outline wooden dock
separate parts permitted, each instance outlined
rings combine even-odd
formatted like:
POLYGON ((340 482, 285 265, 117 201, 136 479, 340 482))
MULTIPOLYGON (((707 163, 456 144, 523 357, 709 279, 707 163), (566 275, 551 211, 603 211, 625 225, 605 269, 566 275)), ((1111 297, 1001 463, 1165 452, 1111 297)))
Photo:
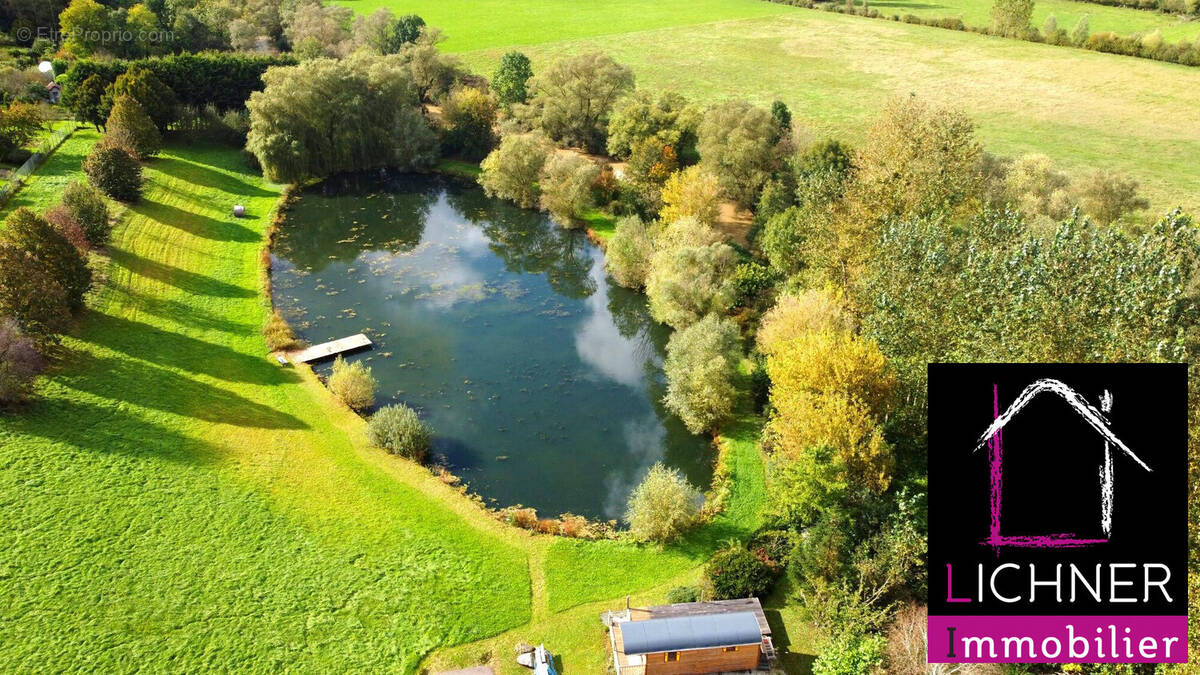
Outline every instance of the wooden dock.
POLYGON ((308 363, 372 346, 371 340, 362 333, 312 346, 290 355, 289 359, 295 363, 308 363))

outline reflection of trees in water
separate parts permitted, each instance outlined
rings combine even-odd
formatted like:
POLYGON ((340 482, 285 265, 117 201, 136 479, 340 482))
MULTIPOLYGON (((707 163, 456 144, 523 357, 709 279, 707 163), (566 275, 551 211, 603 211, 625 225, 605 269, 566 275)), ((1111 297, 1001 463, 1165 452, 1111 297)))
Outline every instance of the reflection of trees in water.
POLYGON ((352 262, 365 250, 384 250, 395 253, 411 249, 420 242, 431 207, 436 201, 443 186, 433 178, 413 176, 386 177, 375 174, 353 174, 329 179, 305 191, 289 212, 275 239, 274 248, 277 255, 290 260, 299 268, 319 272, 332 261, 352 262))
POLYGON ((550 286, 557 294, 576 299, 589 297, 596 291, 595 283, 589 276, 594 261, 589 253, 591 245, 582 232, 559 227, 542 214, 488 197, 477 187, 464 188, 453 184, 447 191, 446 198, 456 211, 471 222, 480 226, 490 241, 489 247, 504 263, 507 269, 513 272, 545 275, 550 286))

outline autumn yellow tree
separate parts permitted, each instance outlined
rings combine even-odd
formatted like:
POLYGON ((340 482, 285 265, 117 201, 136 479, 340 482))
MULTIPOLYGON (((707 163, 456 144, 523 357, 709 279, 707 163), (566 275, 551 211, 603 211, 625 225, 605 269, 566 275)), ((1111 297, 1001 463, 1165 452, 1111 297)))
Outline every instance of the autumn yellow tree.
POLYGON ((670 175, 664 185, 661 194, 663 206, 660 212, 660 218, 667 223, 686 217, 694 218, 700 223, 711 226, 717 222, 720 209, 720 188, 716 178, 696 165, 670 175))
POLYGON ((850 478, 879 494, 889 486, 893 461, 891 449, 884 438, 880 423, 895 387, 895 381, 880 350, 874 342, 844 331, 823 330, 806 332, 774 344, 768 356, 768 371, 772 381, 771 400, 774 411, 769 422, 769 428, 777 449, 784 457, 796 457, 810 448, 820 446, 831 448, 845 466, 850 478))

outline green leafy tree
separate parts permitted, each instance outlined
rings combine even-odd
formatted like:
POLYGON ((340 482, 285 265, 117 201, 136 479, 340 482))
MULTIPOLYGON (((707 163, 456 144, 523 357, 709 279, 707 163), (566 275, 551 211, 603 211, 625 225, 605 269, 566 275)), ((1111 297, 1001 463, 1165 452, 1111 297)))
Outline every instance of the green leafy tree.
POLYGON ((741 100, 734 100, 715 105, 706 112, 699 128, 698 149, 703 167, 717 178, 725 196, 748 208, 755 203, 761 188, 770 176, 776 163, 775 142, 778 136, 776 122, 768 111, 741 100))
POLYGON ((512 105, 526 103, 529 96, 527 84, 533 75, 532 64, 526 55, 517 51, 508 51, 501 59, 491 81, 491 87, 496 93, 498 101, 507 109, 511 109, 512 105))
POLYGON ((127 150, 137 159, 146 159, 159 153, 162 146, 162 136, 142 107, 135 99, 128 95, 121 95, 116 100, 105 126, 107 138, 113 143, 127 150))
POLYGON ((456 56, 442 52, 437 45, 445 39, 439 28, 424 28, 416 41, 405 45, 398 54, 407 65, 412 82, 416 90, 418 100, 423 103, 432 102, 449 92, 460 78, 460 66, 456 56))
POLYGON ((540 206, 559 224, 569 227, 574 226, 593 203, 592 186, 600 172, 599 167, 589 159, 573 153, 555 153, 548 158, 543 167, 539 183, 541 195, 540 206))
POLYGON ((72 0, 70 4, 59 16, 59 21, 63 35, 68 36, 63 45, 63 49, 78 56, 88 56, 107 47, 103 42, 104 36, 113 34, 114 18, 110 9, 92 0, 72 0))
POLYGON ((618 221, 613 236, 609 239, 605 252, 605 262, 607 271, 618 284, 624 287, 638 289, 643 287, 649 272, 651 259, 654 249, 654 237, 642 220, 636 216, 630 216, 618 221))
POLYGON ((84 298, 92 283, 92 274, 83 255, 60 233, 53 228, 43 217, 26 207, 19 207, 5 219, 4 239, 24 251, 40 264, 44 274, 48 274, 63 290, 68 308, 72 311, 78 312, 84 306, 84 298))
POLYGON ((104 97, 107 85, 99 75, 93 74, 84 79, 68 96, 70 109, 77 120, 92 124, 99 130, 105 123, 107 119, 104 97))
POLYGON ((372 415, 368 422, 368 436, 375 445, 391 453, 419 462, 423 461, 429 452, 432 436, 430 429, 419 417, 415 411, 405 404, 385 406, 372 415))
POLYGON ((772 102, 771 111, 771 115, 778 129, 779 136, 782 137, 792 131, 792 114, 789 108, 783 101, 776 100, 772 102))
POLYGON ((657 138, 661 145, 673 146, 677 153, 687 155, 694 151, 696 132, 700 116, 698 109, 677 93, 670 91, 655 94, 647 90, 638 90, 615 103, 607 129, 608 137, 607 148, 610 155, 618 159, 628 159, 637 144, 649 138, 657 138))
POLYGON ((413 14, 397 17, 389 8, 381 8, 366 17, 359 16, 356 20, 353 28, 355 43, 365 46, 377 53, 383 55, 398 53, 406 45, 416 42, 425 23, 420 16, 413 14))
POLYGON ((700 494, 683 476, 659 463, 652 466, 643 480, 632 492, 627 508, 626 517, 632 535, 636 540, 662 543, 674 540, 698 521, 700 494))
POLYGON ((673 334, 669 342, 664 367, 668 385, 664 402, 668 409, 678 415, 692 433, 700 433, 717 428, 731 417, 737 397, 735 380, 741 356, 740 335, 736 323, 731 319, 710 315, 673 334))
POLYGON ((659 249, 652 259, 651 270, 646 282, 646 291, 651 313, 655 320, 678 329, 691 325, 710 313, 724 313, 731 308, 736 298, 736 287, 733 276, 738 261, 736 252, 727 244, 717 243, 705 246, 659 249))
POLYGON ((546 135, 552 139, 571 145, 577 145, 591 152, 601 152, 605 145, 608 119, 615 102, 634 87, 634 76, 631 69, 597 51, 563 59, 552 64, 530 81, 530 89, 534 92, 532 104, 539 113, 539 125, 546 135))
POLYGON ((536 134, 506 136, 497 148, 481 162, 482 172, 478 180, 488 195, 512 201, 525 208, 530 208, 538 203, 540 192, 538 184, 543 167, 552 148, 544 138, 536 134))
POLYGON ((416 169, 430 166, 436 159, 437 139, 423 117, 407 60, 401 55, 377 56, 358 54, 344 60, 315 59, 293 67, 273 68, 264 75, 265 90, 252 94, 249 102, 250 120, 247 147, 257 158, 269 180, 292 183, 342 172, 378 168, 416 169))
POLYGON ((143 172, 140 163, 123 147, 102 141, 94 146, 85 159, 82 167, 90 185, 111 198, 126 202, 136 202, 140 197, 143 186, 143 172))
POLYGON ((117 99, 123 96, 129 96, 138 102, 160 132, 165 132, 176 116, 177 98, 174 92, 148 68, 133 67, 118 76, 106 92, 104 102, 106 119, 117 99))
POLYGON ((19 102, 14 102, 0 110, 0 157, 6 157, 15 150, 30 142, 44 127, 43 117, 37 105, 19 102))

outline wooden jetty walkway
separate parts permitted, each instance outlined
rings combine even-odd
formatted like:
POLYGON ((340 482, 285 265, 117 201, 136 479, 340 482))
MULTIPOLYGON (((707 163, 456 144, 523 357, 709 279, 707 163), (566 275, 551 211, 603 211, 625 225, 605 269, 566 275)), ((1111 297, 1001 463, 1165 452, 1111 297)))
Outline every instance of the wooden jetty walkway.
POLYGON ((368 337, 361 333, 313 346, 289 355, 289 359, 295 363, 307 363, 371 346, 372 344, 368 337))

